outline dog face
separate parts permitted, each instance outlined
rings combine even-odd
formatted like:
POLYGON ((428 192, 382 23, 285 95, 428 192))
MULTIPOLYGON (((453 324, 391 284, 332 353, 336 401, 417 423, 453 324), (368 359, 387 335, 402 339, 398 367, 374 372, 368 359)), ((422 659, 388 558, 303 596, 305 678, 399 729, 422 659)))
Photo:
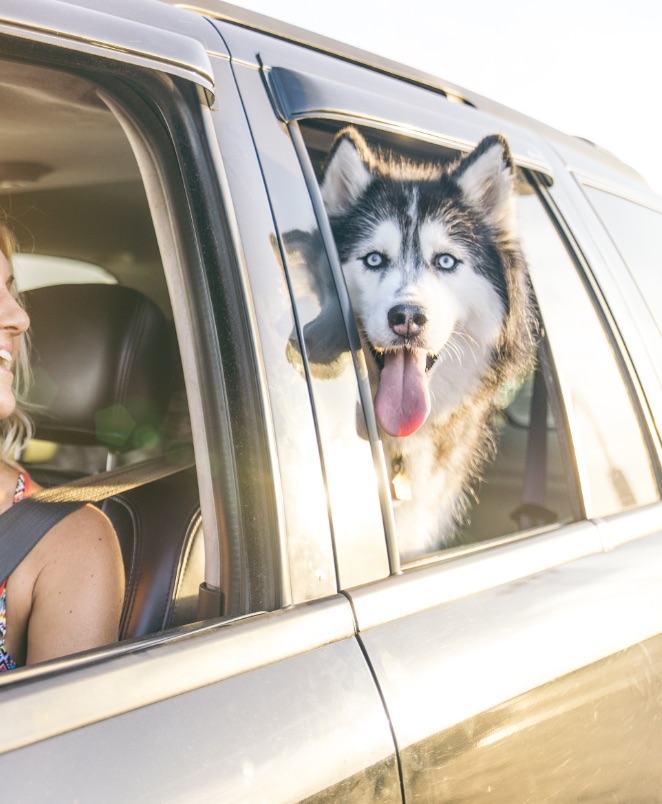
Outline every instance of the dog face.
POLYGON ((367 351, 374 359, 373 372, 376 378, 375 409, 380 425, 390 436, 408 436, 423 426, 434 403, 436 414, 453 409, 484 377, 502 333, 509 306, 509 292, 501 247, 514 238, 512 164, 507 144, 498 136, 484 139, 472 154, 446 169, 380 161, 353 128, 339 133, 330 156, 322 188, 352 304, 367 351))

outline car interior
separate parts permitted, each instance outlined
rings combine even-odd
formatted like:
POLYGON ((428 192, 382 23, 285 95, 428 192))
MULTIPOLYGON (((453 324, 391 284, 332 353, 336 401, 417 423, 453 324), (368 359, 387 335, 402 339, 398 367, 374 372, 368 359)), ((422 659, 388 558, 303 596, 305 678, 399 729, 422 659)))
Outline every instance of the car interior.
MULTIPOLYGON (((75 73, 5 61, 0 72, 0 100, 5 114, 0 136, 0 211, 19 244, 15 265, 17 282, 31 318, 33 383, 27 400, 36 435, 18 459, 38 482, 47 487, 119 466, 140 463, 191 444, 191 434, 183 376, 166 283, 147 200, 136 161, 121 126, 99 96, 93 84, 75 73)), ((117 531, 125 564, 126 592, 120 638, 140 636, 197 620, 197 590, 204 577, 204 545, 195 467, 190 466, 168 476, 150 480, 100 503, 117 531)))

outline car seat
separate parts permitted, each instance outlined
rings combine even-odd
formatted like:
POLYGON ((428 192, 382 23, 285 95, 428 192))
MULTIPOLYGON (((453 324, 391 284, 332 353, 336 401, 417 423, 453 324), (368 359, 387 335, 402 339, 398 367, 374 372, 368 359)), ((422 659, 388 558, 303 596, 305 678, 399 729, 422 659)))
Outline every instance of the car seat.
MULTIPOLYGON (((117 285, 83 284, 50 286, 27 291, 23 296, 31 321, 33 384, 28 400, 37 438, 59 446, 50 461, 25 465, 38 482, 46 486, 105 468, 97 459, 100 452, 107 467, 148 457, 175 447, 189 430, 179 357, 173 329, 160 309, 141 292, 117 285)), ((196 620, 197 592, 204 575, 204 553, 197 482, 194 466, 109 498, 99 505, 114 525, 124 558, 126 591, 119 638, 137 637, 196 620)))

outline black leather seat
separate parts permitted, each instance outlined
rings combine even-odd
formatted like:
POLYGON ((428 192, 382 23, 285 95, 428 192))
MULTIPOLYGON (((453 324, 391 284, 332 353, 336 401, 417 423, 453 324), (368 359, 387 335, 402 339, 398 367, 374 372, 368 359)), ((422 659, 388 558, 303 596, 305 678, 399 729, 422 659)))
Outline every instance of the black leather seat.
MULTIPOLYGON (((173 331, 160 309, 140 292, 119 285, 55 285, 28 291, 23 295, 31 320, 32 358, 34 381, 29 400, 38 438, 61 445, 53 460, 43 466, 28 464, 28 471, 43 485, 53 485, 72 476, 87 474, 94 462, 85 457, 86 451, 111 456, 114 461, 147 457, 173 447, 173 431, 181 438, 182 422, 171 423, 172 410, 184 394, 178 353, 173 331)), ((204 559, 196 472, 191 467, 106 500, 100 505, 115 525, 125 563, 126 591, 120 637, 127 639, 196 620, 198 586, 203 581, 204 559)))

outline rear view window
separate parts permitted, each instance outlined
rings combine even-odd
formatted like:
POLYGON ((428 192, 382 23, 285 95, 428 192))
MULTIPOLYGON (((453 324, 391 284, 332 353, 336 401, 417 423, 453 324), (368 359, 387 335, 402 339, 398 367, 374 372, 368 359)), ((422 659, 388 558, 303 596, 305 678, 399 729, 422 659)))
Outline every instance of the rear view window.
POLYGON ((88 283, 103 284, 116 284, 117 280, 110 272, 100 266, 78 260, 35 254, 19 254, 14 255, 13 264, 19 291, 23 292, 34 288, 57 284, 84 284, 88 283))

